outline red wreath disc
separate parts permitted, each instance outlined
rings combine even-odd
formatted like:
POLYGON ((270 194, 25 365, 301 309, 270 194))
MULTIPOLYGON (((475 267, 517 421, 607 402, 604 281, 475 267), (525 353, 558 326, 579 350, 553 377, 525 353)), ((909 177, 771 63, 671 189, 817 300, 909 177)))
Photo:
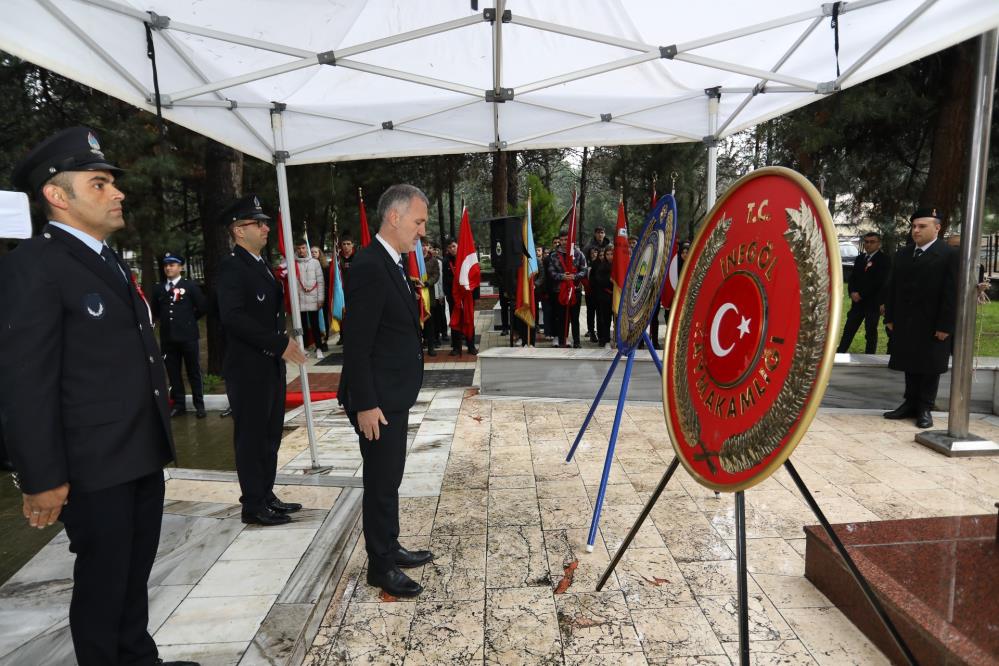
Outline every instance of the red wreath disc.
POLYGON ((680 461, 696 480, 713 490, 740 491, 764 480, 787 459, 811 422, 829 380, 839 319, 839 297, 842 281, 836 236, 824 200, 810 183, 793 171, 776 167, 758 170, 742 178, 716 203, 692 244, 677 287, 676 307, 671 311, 667 339, 670 361, 664 372, 664 408, 672 442, 680 461))

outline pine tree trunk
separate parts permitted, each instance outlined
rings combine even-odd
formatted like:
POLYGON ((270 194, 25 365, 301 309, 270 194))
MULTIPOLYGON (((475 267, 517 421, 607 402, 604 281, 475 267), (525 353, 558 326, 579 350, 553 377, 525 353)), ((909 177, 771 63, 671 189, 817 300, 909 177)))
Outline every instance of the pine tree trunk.
POLYGON ((947 229, 960 201, 961 190, 965 181, 971 116, 971 101, 975 67, 976 39, 957 45, 943 54, 943 71, 951 72, 934 125, 934 132, 928 176, 919 199, 920 206, 933 206, 938 208, 943 215, 943 232, 947 229))
POLYGON ((507 215, 507 193, 508 189, 507 174, 507 153, 498 151, 493 154, 492 187, 492 212, 494 216, 507 215))
MULTIPOLYGON (((220 224, 218 218, 223 209, 242 193, 243 154, 210 139, 206 145, 205 168, 205 178, 199 202, 202 232, 205 250, 204 264, 205 284, 210 301, 214 303, 214 282, 220 262, 231 251, 227 229, 220 224)), ((224 351, 224 336, 216 307, 210 307, 207 319, 208 372, 220 376, 224 351)))

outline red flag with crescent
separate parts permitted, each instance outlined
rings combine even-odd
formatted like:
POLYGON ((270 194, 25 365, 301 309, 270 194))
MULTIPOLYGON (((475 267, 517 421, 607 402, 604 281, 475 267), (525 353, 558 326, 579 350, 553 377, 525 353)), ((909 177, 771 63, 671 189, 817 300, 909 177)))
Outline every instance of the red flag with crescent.
POLYGON ((450 327, 461 332, 469 340, 474 340, 474 301, 472 292, 480 286, 480 270, 476 248, 469 221, 468 208, 464 207, 462 212, 452 286, 452 294, 456 308, 452 313, 450 327))
MULTIPOLYGON (((563 265, 563 273, 576 273, 575 258, 575 248, 577 232, 577 199, 576 194, 574 190, 572 200, 572 206, 570 212, 570 219, 566 244, 561 260, 563 265)), ((560 283, 558 298, 560 304, 567 307, 576 303, 579 298, 579 287, 575 280, 564 280, 560 283)))

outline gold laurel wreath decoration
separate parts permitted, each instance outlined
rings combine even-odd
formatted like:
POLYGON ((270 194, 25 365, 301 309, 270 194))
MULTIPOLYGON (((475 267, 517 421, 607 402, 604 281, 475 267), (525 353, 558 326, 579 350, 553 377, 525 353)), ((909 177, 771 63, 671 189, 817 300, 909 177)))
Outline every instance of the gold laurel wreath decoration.
MULTIPOLYGON (((690 344, 690 331, 693 319, 693 309, 707 273, 727 239, 727 235, 732 223, 732 218, 725 218, 717 224, 706 242, 700 259, 695 266, 695 271, 690 280, 691 287, 683 305, 677 336, 677 341, 683 344, 690 344)), ((692 387, 687 383, 687 356, 685 352, 675 354, 674 392, 676 396, 680 428, 689 446, 694 447, 701 445, 700 438, 701 429, 699 419, 692 403, 691 394, 692 387)))
POLYGON ((799 416, 812 388, 823 357, 826 340, 830 298, 828 258, 824 239, 810 208, 802 198, 799 210, 786 209, 789 229, 784 235, 790 246, 800 277, 801 304, 799 322, 799 333, 788 376, 773 405, 758 422, 746 430, 730 437, 723 442, 719 456, 722 467, 729 473, 741 472, 756 466, 775 450, 799 416))

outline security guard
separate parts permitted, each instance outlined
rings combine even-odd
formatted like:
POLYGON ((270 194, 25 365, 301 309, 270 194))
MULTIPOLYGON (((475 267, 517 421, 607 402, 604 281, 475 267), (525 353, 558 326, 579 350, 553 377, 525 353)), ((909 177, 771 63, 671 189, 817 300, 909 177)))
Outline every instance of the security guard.
POLYGON ((148 580, 159 542, 164 496, 163 466, 174 458, 167 400, 166 376, 145 305, 127 276, 129 270, 105 241, 124 226, 122 195, 114 180, 122 172, 105 157, 95 132, 83 126, 62 131, 38 145, 13 169, 13 185, 35 197, 50 221, 40 235, 21 243, 4 261, 0 292, 0 417, 23 495, 23 514, 32 527, 42 528, 61 519, 75 557, 69 624, 79 665, 160 664, 155 643, 148 631, 148 580))
POLYGON ((186 412, 184 385, 181 372, 181 361, 186 368, 197 418, 206 417, 202 376, 200 366, 199 338, 200 334, 197 320, 206 313, 206 300, 199 286, 193 281, 181 276, 185 260, 179 255, 167 252, 161 261, 166 280, 156 285, 150 299, 150 307, 154 317, 160 321, 160 342, 170 385, 170 398, 173 406, 171 413, 172 418, 186 412))
POLYGON ((233 252, 220 263, 217 279, 217 297, 221 321, 226 332, 226 348, 223 366, 228 396, 234 420, 234 441, 237 471, 242 493, 242 521, 248 524, 277 525, 290 522, 290 513, 300 510, 301 504, 280 502, 274 494, 273 488, 277 467, 277 456, 283 428, 286 390, 286 362, 304 363, 305 355, 298 343, 287 335, 281 282, 275 278, 260 255, 267 244, 270 218, 263 212, 259 199, 252 194, 235 201, 222 212, 221 222, 227 229, 234 244, 233 252))

